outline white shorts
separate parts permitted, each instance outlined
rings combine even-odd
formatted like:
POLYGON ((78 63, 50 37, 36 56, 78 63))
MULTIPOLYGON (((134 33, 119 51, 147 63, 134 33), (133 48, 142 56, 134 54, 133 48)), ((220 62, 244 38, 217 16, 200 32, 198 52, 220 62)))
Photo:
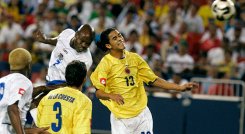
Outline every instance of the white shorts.
POLYGON ((148 107, 147 107, 137 116, 132 118, 124 119, 119 119, 115 118, 115 117, 111 112, 111 119, 110 117, 111 122, 111 126, 112 134, 153 134, 153 122, 152 115, 148 107))

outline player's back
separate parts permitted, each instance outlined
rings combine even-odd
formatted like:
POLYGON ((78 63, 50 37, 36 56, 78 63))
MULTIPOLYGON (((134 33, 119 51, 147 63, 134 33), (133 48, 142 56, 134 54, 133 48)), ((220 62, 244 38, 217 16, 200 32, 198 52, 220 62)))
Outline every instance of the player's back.
POLYGON ((53 133, 66 134, 73 134, 77 133, 82 134, 87 133, 91 133, 91 122, 92 104, 89 98, 80 91, 78 90, 73 89, 69 87, 63 87, 65 88, 60 88, 52 91, 42 99, 38 107, 38 111, 37 122, 38 127, 50 126, 49 132, 53 133))
POLYGON ((14 133, 14 130, 11 124, 11 122, 8 113, 8 106, 14 104, 17 100, 18 102, 18 106, 20 110, 20 117, 22 125, 24 126, 26 119, 26 114, 30 107, 30 105, 32 98, 32 93, 33 89, 31 81, 26 77, 23 75, 19 73, 12 73, 4 77, 0 78, 0 132, 1 134, 3 133, 5 134, 14 133))

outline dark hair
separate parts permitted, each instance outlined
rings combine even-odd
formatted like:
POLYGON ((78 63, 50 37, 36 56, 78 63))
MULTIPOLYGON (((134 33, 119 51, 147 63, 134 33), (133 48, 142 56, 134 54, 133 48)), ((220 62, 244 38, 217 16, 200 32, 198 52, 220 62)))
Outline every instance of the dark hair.
POLYGON ((99 48, 103 51, 105 52, 108 51, 108 48, 104 45, 109 44, 109 35, 111 32, 117 30, 114 28, 109 28, 105 30, 101 33, 100 38, 100 40, 96 43, 98 48, 99 48))
POLYGON ((87 24, 83 24, 85 25, 81 25, 76 32, 81 32, 79 33, 84 32, 88 32, 90 35, 91 43, 95 38, 95 33, 94 29, 91 25, 87 24))
POLYGON ((87 74, 87 71, 85 63, 77 60, 75 60, 71 62, 67 65, 66 69, 65 74, 66 81, 68 86, 73 86, 80 87, 84 80, 87 74))

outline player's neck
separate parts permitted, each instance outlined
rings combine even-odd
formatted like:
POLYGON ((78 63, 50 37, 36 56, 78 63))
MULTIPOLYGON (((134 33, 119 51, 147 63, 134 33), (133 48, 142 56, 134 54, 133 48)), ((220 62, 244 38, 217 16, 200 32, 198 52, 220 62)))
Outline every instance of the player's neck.
POLYGON ((80 87, 73 86, 69 86, 70 88, 81 91, 80 87))
POLYGON ((122 51, 110 51, 110 55, 114 57, 119 59, 123 59, 125 56, 123 49, 122 51))
POLYGON ((26 70, 10 70, 10 73, 19 73, 25 75, 27 78, 28 76, 28 72, 27 74, 26 70))

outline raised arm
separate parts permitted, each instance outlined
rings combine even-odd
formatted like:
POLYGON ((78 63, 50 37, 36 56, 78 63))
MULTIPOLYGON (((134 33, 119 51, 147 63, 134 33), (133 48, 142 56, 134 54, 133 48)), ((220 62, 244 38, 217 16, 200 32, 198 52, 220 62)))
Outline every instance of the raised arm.
POLYGON ((196 83, 190 82, 183 85, 180 85, 173 83, 168 82, 161 78, 157 78, 152 84, 154 86, 158 87, 162 89, 169 90, 184 91, 192 90, 193 89, 198 88, 198 84, 196 83))
POLYGON ((55 46, 57 42, 57 37, 51 38, 47 38, 46 35, 39 30, 38 29, 35 33, 34 31, 34 36, 35 40, 43 43, 48 44, 55 46))

